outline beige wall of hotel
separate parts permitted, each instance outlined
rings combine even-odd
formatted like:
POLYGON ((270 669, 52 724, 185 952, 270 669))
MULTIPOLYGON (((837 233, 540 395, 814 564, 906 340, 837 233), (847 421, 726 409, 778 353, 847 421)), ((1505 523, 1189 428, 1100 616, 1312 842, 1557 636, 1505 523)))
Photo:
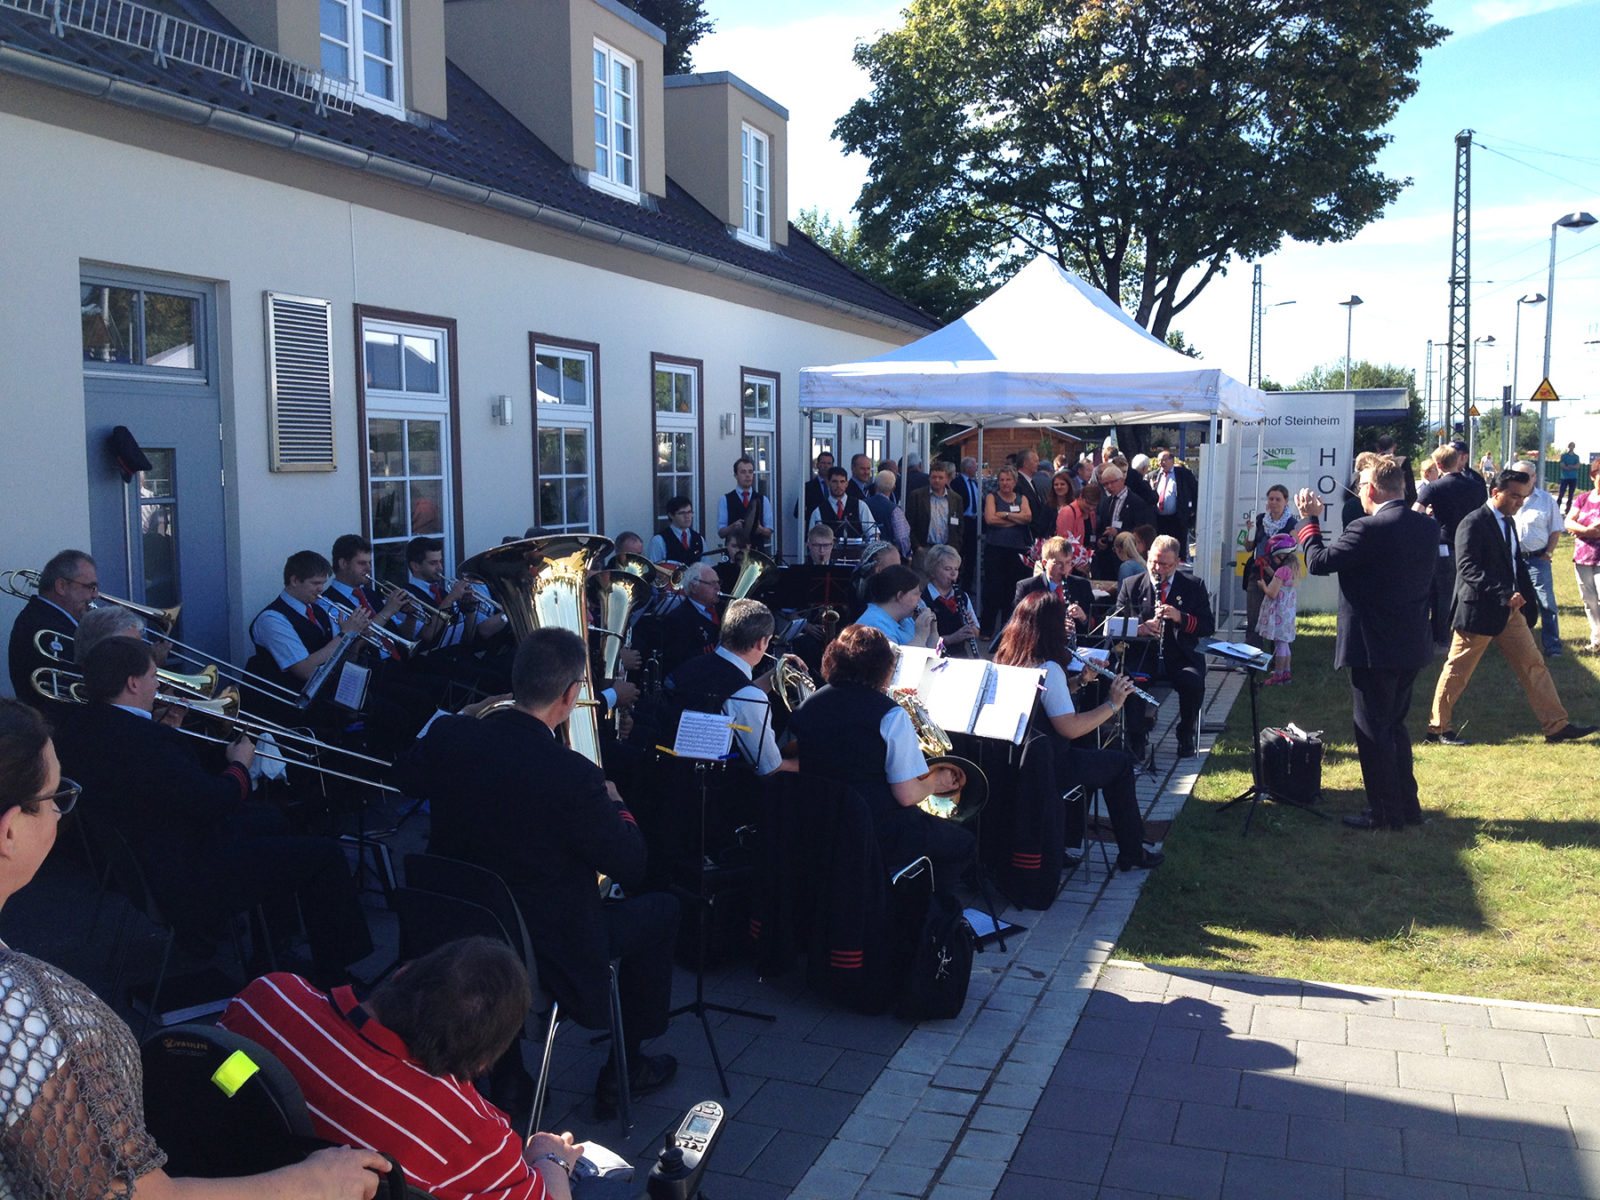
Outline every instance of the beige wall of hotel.
MULTIPOLYGON (((780 377, 784 480, 791 491, 804 479, 795 405, 801 366, 877 354, 912 337, 813 308, 820 325, 796 319, 808 307, 695 271, 654 260, 620 251, 594 254, 602 268, 575 260, 585 243, 529 229, 530 224, 429 197, 408 206, 403 188, 264 150, 261 176, 137 147, 131 138, 151 129, 108 105, 89 106, 90 116, 119 116, 118 136, 103 137, 0 112, 0 154, 13 168, 0 174, 0 202, 30 219, 0 225, 0 319, 18 353, 0 354, 0 411, 11 469, 0 473, 0 510, 9 514, 5 566, 39 566, 54 550, 88 542, 78 279, 83 262, 110 264, 216 284, 230 551, 229 577, 214 587, 231 598, 235 660, 244 658, 246 620, 278 589, 282 559, 303 546, 322 550, 358 523, 361 443, 355 410, 355 303, 453 318, 458 323, 465 532, 464 556, 489 546, 533 521, 529 331, 600 344, 605 531, 651 527, 650 354, 705 359, 705 488, 708 504, 724 490, 737 442, 719 433, 719 415, 738 412, 741 365, 772 370, 780 377), (268 473, 262 295, 266 290, 322 297, 333 301, 339 470, 329 473, 268 473), (490 421, 490 398, 503 392, 514 397, 517 423, 502 429, 490 421), (300 175, 355 190, 372 203, 287 184, 300 175), (422 221, 417 213, 456 218, 462 229, 422 221), (512 232, 543 243, 544 249, 514 243, 512 232)), ((196 158, 224 157, 237 141, 171 125, 196 158)), ((0 623, 8 623, 18 603, 0 597, 0 623)), ((75 104, 50 92, 57 111, 75 104)))

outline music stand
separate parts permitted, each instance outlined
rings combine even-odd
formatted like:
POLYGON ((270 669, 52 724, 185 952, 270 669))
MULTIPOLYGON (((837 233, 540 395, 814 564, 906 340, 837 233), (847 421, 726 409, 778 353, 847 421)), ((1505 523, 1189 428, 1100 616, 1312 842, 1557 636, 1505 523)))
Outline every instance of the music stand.
POLYGON ((1245 670, 1248 679, 1251 720, 1252 785, 1217 809, 1219 813, 1246 802, 1250 805, 1241 833, 1246 837, 1257 805, 1263 798, 1295 807, 1327 819, 1332 818, 1307 804, 1273 792, 1263 781, 1261 764, 1260 733, 1257 698, 1260 677, 1271 665, 1272 655, 1243 643, 1213 642, 1203 648, 1206 654, 1233 664, 1245 670))
MULTIPOLYGON (((707 839, 708 781, 711 771, 726 772, 727 759, 692 757, 699 802, 696 884, 694 891, 679 887, 673 889, 696 901, 697 929, 694 1001, 669 1011, 668 1019, 688 1013, 696 1015, 702 1026, 718 1077, 726 1097, 732 1097, 707 1013, 713 1011, 774 1023, 777 1015, 706 1001, 704 991, 707 944, 707 917, 711 904, 705 892, 705 871, 707 839)), ((675 748, 666 752, 676 757, 690 757, 675 748)), ((682 715, 708 717, 714 715, 691 712, 682 715)), ((680 735, 679 746, 685 746, 680 735)), ((727 721, 715 713, 716 719, 727 721)))

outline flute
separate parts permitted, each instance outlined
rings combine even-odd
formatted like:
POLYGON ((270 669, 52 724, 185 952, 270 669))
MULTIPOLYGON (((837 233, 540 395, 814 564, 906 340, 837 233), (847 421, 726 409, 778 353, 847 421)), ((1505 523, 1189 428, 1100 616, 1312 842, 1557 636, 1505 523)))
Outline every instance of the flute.
MULTIPOLYGON (((1127 677, 1115 674, 1091 659, 1079 658, 1080 663, 1097 677, 1101 677, 1111 680, 1127 677)), ((1130 679, 1131 694, 1153 706, 1158 706, 1158 701, 1149 693, 1132 684, 1130 679)))

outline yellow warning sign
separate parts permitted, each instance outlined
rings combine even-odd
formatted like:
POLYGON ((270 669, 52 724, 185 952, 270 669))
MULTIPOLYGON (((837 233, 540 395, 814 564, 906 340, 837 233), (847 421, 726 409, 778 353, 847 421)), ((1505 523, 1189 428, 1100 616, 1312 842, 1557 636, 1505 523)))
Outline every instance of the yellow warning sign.
POLYGON ((1475 404, 1469 408, 1469 416, 1476 418, 1481 415, 1475 404))
POLYGON ((1545 378, 1530 396, 1530 402, 1544 403, 1557 402, 1559 398, 1548 378, 1545 378))

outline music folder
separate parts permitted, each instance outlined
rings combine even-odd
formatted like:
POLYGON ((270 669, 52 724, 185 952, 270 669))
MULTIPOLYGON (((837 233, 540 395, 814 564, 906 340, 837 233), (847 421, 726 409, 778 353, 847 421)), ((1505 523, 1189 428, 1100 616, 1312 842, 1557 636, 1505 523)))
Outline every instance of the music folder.
POLYGON ((1045 672, 1040 668, 1003 666, 979 659, 943 658, 924 648, 900 647, 900 659, 891 687, 912 687, 934 722, 947 732, 958 732, 1021 744, 1045 672))
POLYGON ((1135 638, 1139 636, 1138 631, 1139 619, 1135 616, 1108 616, 1104 619, 1099 635, 1107 638, 1120 639, 1135 638))

